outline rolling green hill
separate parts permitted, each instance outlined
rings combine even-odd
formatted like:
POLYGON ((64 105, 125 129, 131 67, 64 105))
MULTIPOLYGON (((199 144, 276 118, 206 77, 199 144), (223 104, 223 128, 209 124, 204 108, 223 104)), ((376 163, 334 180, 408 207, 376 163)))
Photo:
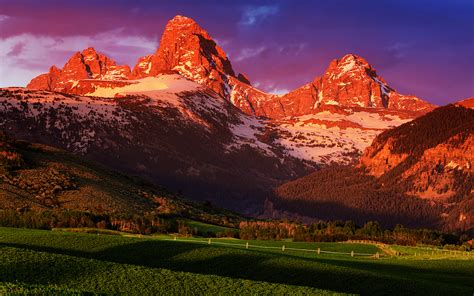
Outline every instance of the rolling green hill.
MULTIPOLYGON (((175 241, 166 241, 158 237, 130 237, 35 230, 0 228, 0 293, 24 292, 73 294, 78 293, 93 293, 139 295, 151 294, 182 295, 250 295, 283 295, 354 294, 373 295, 378 294, 407 295, 470 295, 474 289, 474 261, 465 259, 421 260, 410 256, 406 261, 401 257, 380 259, 332 255, 328 254, 323 255, 260 249, 249 249, 175 241)), ((328 248, 344 251, 356 247, 348 244, 328 244, 328 248)), ((265 246, 276 245, 282 242, 251 242, 265 246)), ((372 246, 360 246, 367 251, 377 250, 372 246)), ((317 246, 303 242, 300 246, 313 247, 317 246)), ((320 248, 326 248, 325 243, 319 243, 320 248)))

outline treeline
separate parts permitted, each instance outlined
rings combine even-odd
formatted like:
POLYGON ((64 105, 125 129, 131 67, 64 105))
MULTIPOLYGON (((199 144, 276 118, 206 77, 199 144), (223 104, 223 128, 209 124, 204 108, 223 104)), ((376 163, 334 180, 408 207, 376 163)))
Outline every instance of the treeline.
POLYGON ((72 211, 65 210, 57 211, 18 211, 10 209, 0 210, 0 226, 7 227, 42 229, 63 228, 79 228, 84 227, 93 228, 114 230, 140 234, 162 233, 166 233, 170 232, 174 233, 179 231, 179 223, 172 219, 166 219, 152 215, 120 214, 94 214, 86 212, 72 211))
POLYGON ((388 244, 411 245, 459 246, 466 250, 473 249, 472 242, 472 234, 452 234, 426 229, 412 229, 399 225, 391 229, 383 229, 377 221, 370 221, 361 226, 356 225, 353 221, 345 221, 319 222, 307 225, 299 223, 283 221, 244 221, 240 222, 239 228, 230 228, 221 232, 203 232, 179 217, 173 218, 169 217, 165 218, 153 215, 121 214, 92 214, 87 212, 71 211, 19 211, 10 209, 0 210, 0 227, 9 227, 41 229, 64 228, 92 228, 112 230, 140 234, 165 233, 178 233, 183 236, 190 236, 197 235, 207 237, 230 237, 248 240, 276 240, 291 239, 295 241, 314 242, 337 242, 351 240, 370 240, 388 244))
MULTIPOLYGON (((136 214, 95 214, 86 212, 67 210, 33 211, 29 210, 21 211, 10 209, 0 210, 0 227, 9 227, 39 229, 50 230, 54 228, 93 228, 119 231, 137 234, 170 233, 178 233, 183 236, 191 236, 195 235, 209 237, 230 237, 239 238, 238 229, 234 228, 230 228, 221 232, 204 232, 188 224, 184 217, 168 215, 164 216, 149 214, 140 215, 136 214)), ((223 219, 220 224, 228 226, 227 219, 223 219)))
POLYGON ((420 244, 440 246, 462 246, 463 249, 472 249, 472 245, 467 242, 470 238, 467 234, 461 235, 444 233, 437 231, 426 229, 410 229, 398 224, 392 229, 383 229, 377 221, 370 221, 359 227, 352 221, 343 221, 321 222, 305 225, 297 223, 269 221, 245 221, 240 223, 240 238, 247 240, 257 239, 262 240, 272 240, 293 239, 294 241, 317 242, 335 242, 351 240, 367 240, 376 241, 389 244, 410 245, 414 246, 420 244))

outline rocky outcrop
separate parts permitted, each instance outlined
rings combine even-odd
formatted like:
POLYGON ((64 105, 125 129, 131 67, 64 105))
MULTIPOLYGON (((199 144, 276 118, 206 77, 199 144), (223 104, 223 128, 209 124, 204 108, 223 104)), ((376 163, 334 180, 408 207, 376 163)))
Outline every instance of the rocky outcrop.
POLYGON ((389 93, 392 89, 388 87, 384 79, 378 76, 370 64, 362 58, 352 54, 349 54, 340 59, 333 60, 322 77, 316 79, 313 83, 318 88, 318 99, 316 104, 332 104, 336 105, 370 107, 387 108, 389 105, 389 93))
POLYGON ((157 75, 164 72, 175 71, 189 79, 207 86, 225 98, 230 98, 229 77, 235 78, 239 81, 249 84, 248 78, 242 74, 236 77, 229 59, 224 51, 216 43, 206 31, 190 18, 178 15, 168 22, 166 26, 160 42, 160 46, 153 55, 140 58, 133 70, 133 78, 140 78, 157 75))
POLYGON ((413 96, 405 96, 398 93, 386 83, 382 77, 378 76, 375 70, 367 61, 360 57, 353 54, 349 54, 339 59, 333 60, 323 75, 314 79, 314 81, 294 91, 289 93, 281 98, 282 103, 286 108, 288 114, 297 115, 308 113, 322 105, 336 105, 352 107, 381 108, 389 109, 419 111, 426 112, 433 109, 432 105, 413 96))
POLYGON ((131 74, 130 67, 122 65, 117 65, 115 61, 103 55, 96 52, 94 48, 90 47, 80 52, 76 52, 67 62, 62 69, 52 66, 48 73, 40 75, 32 80, 26 87, 30 89, 38 89, 61 92, 73 93, 77 93, 74 89, 78 82, 85 79, 102 80, 109 80, 113 81, 129 79, 131 74))
POLYGON ((394 149, 393 143, 394 143, 393 139, 388 139, 381 148, 373 144, 366 149, 360 160, 360 164, 366 167, 371 175, 379 177, 390 171, 402 162, 408 157, 408 153, 392 153, 393 147, 394 149))
POLYGON ((462 106, 468 108, 474 108, 474 98, 467 98, 469 99, 465 99, 456 103, 456 105, 462 106))
POLYGON ((464 140, 461 135, 457 135, 451 138, 445 143, 440 144, 432 148, 425 150, 420 160, 405 171, 401 177, 407 180, 411 180, 412 187, 408 193, 422 198, 433 199, 446 199, 455 195, 466 186, 468 181, 471 185, 474 180, 474 165, 472 157, 474 154, 474 134, 469 134, 464 140))
POLYGON ((434 106, 413 96, 405 96, 398 93, 386 83, 384 79, 377 75, 376 71, 367 61, 360 57, 353 54, 348 54, 342 58, 331 62, 323 77, 316 79, 315 84, 319 86, 320 96, 319 104, 338 104, 346 106, 354 106, 396 109, 418 111, 431 110, 434 106))
POLYGON ((241 86, 236 83, 232 83, 232 102, 246 113, 273 118, 280 118, 288 116, 298 116, 318 112, 321 106, 328 105, 336 105, 346 107, 376 108, 396 110, 408 110, 423 114, 433 109, 433 105, 413 96, 402 95, 389 86, 382 77, 378 76, 374 68, 364 59, 353 54, 349 54, 339 59, 333 60, 323 75, 316 78, 311 82, 282 96, 271 95, 260 91, 256 93, 247 85, 241 86))
POLYGON ((239 80, 233 77, 229 77, 230 95, 230 100, 234 106, 238 107, 242 111, 247 114, 259 117, 276 118, 280 118, 285 116, 285 110, 281 104, 278 96, 266 93, 239 80))
POLYGON ((50 68, 48 73, 42 74, 32 79, 28 85, 27 84, 27 88, 32 89, 52 90, 56 89, 56 85, 57 85, 60 79, 61 74, 61 70, 54 66, 50 67, 50 68))

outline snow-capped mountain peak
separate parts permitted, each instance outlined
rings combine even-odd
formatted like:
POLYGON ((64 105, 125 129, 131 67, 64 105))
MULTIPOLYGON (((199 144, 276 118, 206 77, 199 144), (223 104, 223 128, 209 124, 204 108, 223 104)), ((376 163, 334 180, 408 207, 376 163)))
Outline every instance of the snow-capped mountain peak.
POLYGON ((335 60, 336 66, 338 70, 337 73, 330 73, 334 74, 335 78, 339 78, 344 75, 355 76, 356 74, 360 74, 366 69, 371 69, 371 67, 366 60, 360 57, 353 54, 347 54, 339 60, 335 60))
POLYGON ((133 72, 134 78, 140 78, 148 76, 152 76, 165 72, 174 71, 184 76, 210 88, 225 98, 229 98, 228 76, 234 77, 235 73, 229 60, 222 48, 218 46, 208 33, 193 20, 190 18, 178 15, 169 21, 166 26, 160 41, 160 45, 156 52, 152 55, 141 58, 134 68, 133 72))
MULTIPOLYGON (((235 75, 229 58, 206 31, 190 18, 178 15, 167 23, 157 52, 139 59, 132 73, 127 66, 119 66, 111 59, 90 48, 74 54, 61 70, 53 66, 49 72, 33 79, 27 88, 63 92, 84 96, 112 98, 135 96, 148 98, 148 102, 142 106, 174 107, 185 118, 208 127, 204 117, 214 118, 229 128, 230 138, 241 139, 243 135, 252 135, 244 141, 248 145, 275 153, 275 149, 288 156, 315 163, 348 162, 354 160, 379 132, 410 120, 434 107, 416 97, 400 95, 384 81, 365 59, 352 53, 332 61, 323 75, 295 90, 280 96, 267 93, 250 85, 249 77, 242 74, 235 75), (256 134, 270 139, 260 141, 256 134)), ((246 146, 226 144, 229 149, 246 146)))
POLYGON ((94 48, 90 47, 80 52, 76 52, 66 63, 61 70, 55 66, 51 67, 48 73, 39 76, 31 80, 27 87, 31 89, 42 89, 52 91, 67 92, 74 93, 73 89, 79 81, 86 79, 107 80, 118 80, 129 79, 131 72, 129 67, 125 65, 117 65, 115 61, 102 54, 96 52, 94 48))

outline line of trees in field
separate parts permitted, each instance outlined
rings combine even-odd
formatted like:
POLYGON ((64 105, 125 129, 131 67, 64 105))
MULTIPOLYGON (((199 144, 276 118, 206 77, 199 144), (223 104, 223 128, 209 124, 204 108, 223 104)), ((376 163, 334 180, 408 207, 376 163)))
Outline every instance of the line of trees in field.
POLYGON ((377 221, 369 221, 362 226, 358 226, 352 221, 338 221, 324 222, 319 222, 307 225, 289 222, 263 221, 244 221, 240 223, 240 238, 248 240, 254 239, 267 240, 293 239, 294 241, 317 242, 335 242, 351 240, 367 240, 376 241, 389 244, 410 245, 424 244, 429 245, 464 245, 464 248, 470 249, 473 246, 466 242, 471 238, 466 234, 457 234, 443 233, 438 231, 426 229, 412 229, 406 228, 402 225, 397 225, 392 229, 383 229, 377 221))
POLYGON ((35 211, 21 211, 10 209, 0 210, 0 227, 7 227, 26 228, 50 230, 54 228, 92 228, 114 230, 138 234, 167 233, 178 233, 183 236, 227 237, 239 238, 239 232, 237 228, 230 228, 226 219, 223 219, 221 225, 228 227, 221 232, 205 232, 188 224, 186 220, 180 216, 168 216, 164 217, 150 214, 141 215, 137 214, 96 214, 85 212, 67 210, 35 211))
POLYGON ((64 228, 92 228, 114 230, 139 234, 166 233, 178 233, 184 236, 198 235, 208 237, 232 237, 247 240, 274 240, 291 239, 295 241, 316 242, 335 242, 351 240, 368 240, 391 244, 408 245, 414 245, 421 244, 442 246, 447 245, 463 245, 463 249, 472 249, 473 246, 465 242, 473 238, 467 234, 450 234, 428 229, 410 229, 398 224, 394 229, 383 229, 377 221, 370 221, 361 226, 356 225, 353 221, 343 221, 319 222, 307 225, 288 221, 258 221, 246 220, 239 223, 239 228, 229 228, 221 232, 202 232, 191 226, 181 217, 164 217, 148 214, 143 215, 133 214, 94 214, 86 212, 72 211, 19 211, 11 209, 0 210, 0 226, 11 227, 41 229, 64 228))
POLYGON ((133 233, 143 234, 176 232, 180 232, 180 225, 177 220, 167 219, 154 215, 122 214, 94 214, 86 212, 62 210, 60 211, 19 211, 11 209, 0 210, 0 226, 11 227, 41 229, 64 228, 84 228, 82 227, 93 228, 115 230, 133 233))

